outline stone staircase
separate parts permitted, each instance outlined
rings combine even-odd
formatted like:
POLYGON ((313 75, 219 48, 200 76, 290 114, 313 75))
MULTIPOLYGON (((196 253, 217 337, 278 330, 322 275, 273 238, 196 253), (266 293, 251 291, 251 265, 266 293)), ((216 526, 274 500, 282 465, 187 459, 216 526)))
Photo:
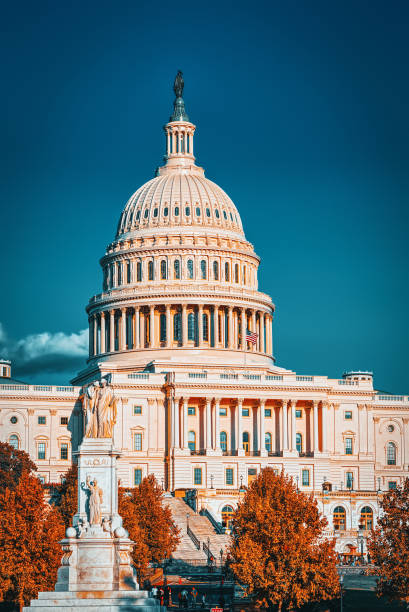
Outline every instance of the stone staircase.
POLYGON ((172 513, 173 519, 180 530, 181 540, 176 551, 172 555, 173 559, 186 562, 191 561, 195 564, 206 564, 208 557, 206 548, 209 542, 209 549, 214 558, 216 564, 220 564, 220 552, 222 549, 225 553, 230 542, 230 536, 217 533, 214 527, 207 517, 196 514, 181 498, 167 497, 163 500, 170 508, 172 513), (200 549, 194 544, 192 538, 187 532, 188 523, 189 528, 196 540, 200 545, 200 549))

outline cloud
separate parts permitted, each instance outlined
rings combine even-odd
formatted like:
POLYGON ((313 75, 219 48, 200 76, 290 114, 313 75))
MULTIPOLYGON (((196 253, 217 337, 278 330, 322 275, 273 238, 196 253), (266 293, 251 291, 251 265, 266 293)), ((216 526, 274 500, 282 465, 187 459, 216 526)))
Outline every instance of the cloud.
POLYGON ((52 333, 44 332, 37 334, 32 334, 16 341, 9 340, 1 323, 0 324, 0 356, 12 360, 14 375, 24 376, 48 373, 74 372, 85 367, 85 361, 88 356, 88 329, 81 330, 77 333, 67 334, 63 332, 52 333))

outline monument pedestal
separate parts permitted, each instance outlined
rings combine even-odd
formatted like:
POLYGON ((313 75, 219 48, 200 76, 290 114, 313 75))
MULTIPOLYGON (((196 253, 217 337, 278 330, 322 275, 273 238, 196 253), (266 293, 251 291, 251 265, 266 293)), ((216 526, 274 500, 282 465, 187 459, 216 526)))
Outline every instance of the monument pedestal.
POLYGON ((112 438, 85 438, 76 454, 78 458, 78 508, 73 520, 73 526, 66 529, 66 538, 61 541, 63 555, 54 592, 41 592, 36 600, 23 610, 27 612, 33 607, 38 611, 58 611, 71 612, 91 609, 96 612, 113 612, 134 609, 140 612, 160 612, 161 608, 156 599, 150 598, 147 592, 139 590, 136 573, 131 561, 132 542, 122 525, 122 519, 118 512, 118 485, 116 461, 120 453, 113 448, 112 438))

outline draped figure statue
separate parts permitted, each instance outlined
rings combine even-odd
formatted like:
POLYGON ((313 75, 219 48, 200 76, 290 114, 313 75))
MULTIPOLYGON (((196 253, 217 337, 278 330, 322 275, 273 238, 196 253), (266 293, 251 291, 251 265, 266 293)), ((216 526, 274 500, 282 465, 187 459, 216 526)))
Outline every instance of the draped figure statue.
POLYGON ((105 379, 102 382, 96 381, 87 387, 81 397, 84 419, 84 438, 112 438, 117 415, 117 403, 112 389, 105 379))
POLYGON ((89 521, 90 525, 100 525, 102 521, 101 511, 101 507, 103 499, 103 492, 101 488, 97 484, 97 479, 94 479, 91 483, 89 475, 86 480, 86 484, 90 491, 89 506, 89 521))

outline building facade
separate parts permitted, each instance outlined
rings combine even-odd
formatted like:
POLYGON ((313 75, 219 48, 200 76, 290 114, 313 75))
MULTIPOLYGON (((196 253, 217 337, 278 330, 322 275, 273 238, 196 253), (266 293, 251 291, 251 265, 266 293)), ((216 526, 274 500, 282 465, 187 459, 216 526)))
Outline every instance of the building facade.
POLYGON ((274 306, 270 297, 259 291, 257 277, 260 260, 245 237, 238 209, 223 190, 204 176, 204 170, 195 164, 193 149, 195 125, 190 122, 178 89, 172 116, 165 127, 166 141, 165 165, 128 200, 120 218, 116 236, 101 259, 102 292, 90 299, 87 309, 89 320, 89 357, 86 368, 77 375, 71 387, 24 384, 11 378, 11 363, 0 361, 0 439, 28 452, 36 463, 42 480, 57 483, 71 464, 72 454, 82 439, 83 425, 81 394, 88 383, 105 378, 111 384, 118 399, 118 415, 114 436, 122 455, 118 463, 121 483, 125 486, 136 486, 147 473, 153 473, 163 488, 191 498, 197 506, 226 527, 243 490, 266 465, 294 476, 300 491, 313 492, 329 522, 328 535, 337 535, 339 552, 365 546, 367 531, 376 523, 382 492, 402 483, 409 470, 409 397, 376 393, 370 372, 348 372, 341 379, 301 375, 275 365, 272 326, 274 306))

